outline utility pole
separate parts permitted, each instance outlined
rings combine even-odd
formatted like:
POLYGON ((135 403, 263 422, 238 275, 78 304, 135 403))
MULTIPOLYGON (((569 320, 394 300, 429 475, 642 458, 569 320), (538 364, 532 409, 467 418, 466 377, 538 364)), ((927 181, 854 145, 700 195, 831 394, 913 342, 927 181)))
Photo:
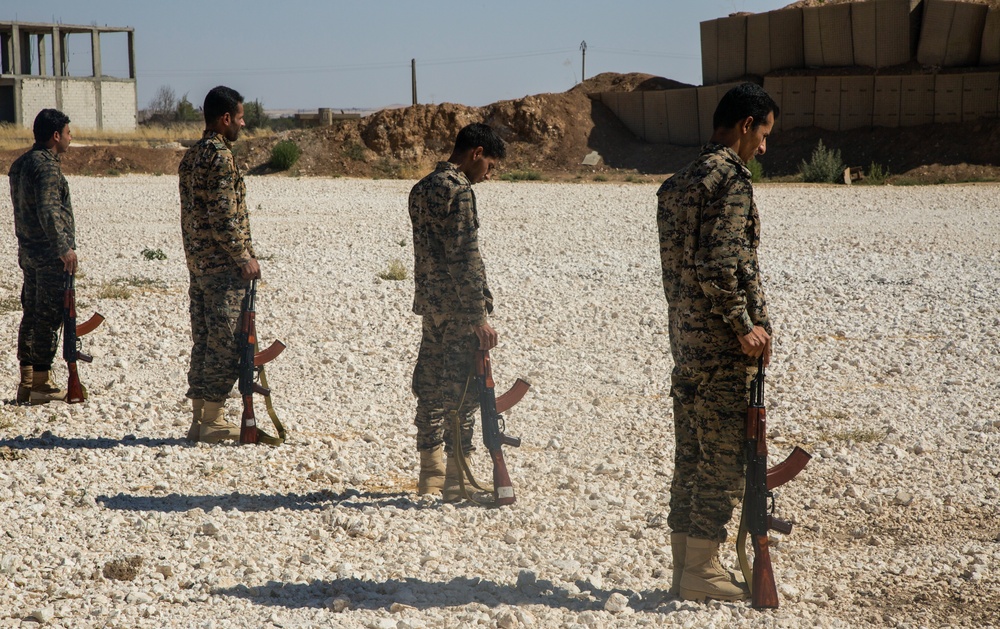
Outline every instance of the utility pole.
POLYGON ((582 83, 585 79, 585 56, 586 54, 587 44, 585 40, 580 43, 580 49, 582 52, 582 60, 581 79, 582 83))
POLYGON ((412 92, 412 104, 417 106, 417 88, 416 77, 415 58, 411 58, 411 70, 412 92))

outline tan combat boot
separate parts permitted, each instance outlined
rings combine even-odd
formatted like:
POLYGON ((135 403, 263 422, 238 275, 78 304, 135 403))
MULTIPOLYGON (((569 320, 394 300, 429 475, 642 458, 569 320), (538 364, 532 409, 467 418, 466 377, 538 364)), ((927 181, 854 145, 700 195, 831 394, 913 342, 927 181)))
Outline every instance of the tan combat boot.
POLYGON ((33 367, 30 365, 20 367, 20 381, 17 387, 16 397, 15 401, 17 405, 26 405, 30 403, 30 397, 33 381, 33 367))
POLYGON ((420 450, 420 469, 418 481, 418 494, 441 494, 445 484, 446 472, 443 445, 439 444, 430 450, 420 450))
POLYGON ((680 586, 685 566, 687 541, 688 538, 686 533, 672 533, 670 537, 673 566, 673 573, 669 593, 674 596, 680 596, 680 586))
POLYGON ((61 389, 51 380, 51 370, 41 371, 33 370, 31 389, 29 400, 31 404, 45 404, 54 400, 64 400, 66 395, 66 391, 61 389))
POLYGON ((187 441, 192 442, 198 442, 200 438, 200 428, 203 415, 203 409, 205 402, 203 399, 192 399, 193 417, 192 423, 186 437, 187 441))
POLYGON ((240 427, 225 421, 225 402, 215 402, 206 400, 203 405, 201 421, 199 432, 199 441, 206 443, 217 443, 224 440, 238 440, 240 436, 240 427))
POLYGON ((718 558, 720 542, 688 536, 687 540, 684 569, 680 582, 680 597, 685 600, 702 601, 709 599, 724 601, 737 601, 749 598, 749 591, 733 583, 731 576, 721 565, 718 558))

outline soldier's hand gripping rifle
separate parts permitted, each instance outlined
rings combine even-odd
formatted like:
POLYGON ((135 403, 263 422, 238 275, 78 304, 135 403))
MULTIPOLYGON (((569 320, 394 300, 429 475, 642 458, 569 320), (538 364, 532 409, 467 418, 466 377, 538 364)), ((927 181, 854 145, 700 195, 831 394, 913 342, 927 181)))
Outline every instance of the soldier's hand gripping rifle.
POLYGON ((76 361, 92 362, 93 358, 81 350, 82 344, 79 338, 93 331, 105 320, 101 314, 95 313, 87 322, 77 325, 76 321, 75 284, 75 274, 66 272, 64 283, 63 328, 63 357, 67 364, 67 368, 69 373, 67 391, 65 401, 71 404, 85 401, 87 394, 80 380, 76 361))
POLYGON ((276 340, 265 350, 258 352, 255 319, 256 278, 248 286, 243 300, 238 341, 239 357, 239 382, 238 386, 243 402, 243 410, 240 435, 240 443, 264 443, 277 446, 285 440, 285 431, 272 406, 264 368, 265 364, 273 360, 286 348, 281 341, 276 340), (253 393, 258 393, 264 396, 268 413, 279 435, 274 437, 258 429, 253 406, 253 393))
POLYGON ((758 365, 758 372, 751 385, 744 447, 747 464, 745 493, 740 526, 737 538, 737 554, 746 583, 750 586, 752 607, 758 609, 778 607, 778 598, 769 551, 768 531, 772 529, 788 535, 791 531, 792 524, 774 517, 774 489, 795 477, 806 465, 812 456, 797 445, 785 460, 771 469, 767 468, 766 413, 763 399, 765 371, 762 357, 758 365), (752 571, 749 566, 746 554, 746 539, 748 532, 751 538, 754 554, 752 571))
POLYGON ((530 387, 529 383, 519 378, 508 392, 497 398, 495 394, 495 386, 492 376, 491 362, 488 350, 477 350, 475 356, 476 377, 482 420, 483 441, 490 454, 493 464, 494 501, 496 505, 508 505, 514 503, 516 498, 503 455, 502 446, 520 447, 521 439, 504 434, 505 428, 503 418, 501 414, 521 400, 530 387))

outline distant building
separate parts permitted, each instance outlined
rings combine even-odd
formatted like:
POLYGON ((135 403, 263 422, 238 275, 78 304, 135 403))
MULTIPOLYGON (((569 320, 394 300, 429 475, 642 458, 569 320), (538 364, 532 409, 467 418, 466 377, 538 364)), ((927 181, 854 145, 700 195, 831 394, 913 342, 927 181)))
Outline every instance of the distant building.
POLYGON ((0 22, 0 121, 30 128, 39 110, 46 108, 57 108, 69 116, 74 128, 101 129, 119 131, 135 130, 137 122, 137 101, 134 44, 134 29, 123 27, 106 27, 40 23, 0 22), (127 77, 106 76, 102 70, 101 35, 118 33, 127 35, 127 77), (76 44, 81 35, 89 35, 90 67, 88 75, 70 77, 70 36, 76 44))

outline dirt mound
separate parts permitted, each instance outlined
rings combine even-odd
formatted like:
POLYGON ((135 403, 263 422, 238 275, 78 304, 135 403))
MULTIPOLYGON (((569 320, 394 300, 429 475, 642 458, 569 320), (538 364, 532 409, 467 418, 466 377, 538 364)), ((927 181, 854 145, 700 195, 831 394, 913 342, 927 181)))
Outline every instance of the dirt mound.
MULTIPOLYGON (((656 178, 679 169, 697 154, 699 148, 647 144, 638 140, 606 106, 588 96, 599 92, 676 89, 690 85, 642 73, 619 74, 607 73, 595 76, 565 92, 533 95, 480 107, 446 103, 383 110, 362 119, 340 122, 330 127, 290 131, 235 143, 239 163, 252 174, 273 174, 268 164, 272 147, 281 140, 293 140, 303 153, 289 174, 308 176, 338 176, 384 178, 418 178, 431 169, 436 161, 447 158, 459 128, 479 120, 495 127, 508 143, 508 156, 501 166, 504 171, 532 170, 551 180, 602 177, 623 179, 638 173, 656 178), (595 150, 602 158, 597 166, 582 166, 583 158, 595 150)), ((841 151, 846 165, 867 167, 874 162, 911 182, 929 183, 1000 178, 1000 158, 994 149, 1000 141, 1000 119, 980 122, 891 129, 880 128, 842 132, 831 132, 810 128, 775 133, 769 142, 769 152, 761 160, 768 177, 794 176, 802 160, 809 158, 818 141, 841 151)), ((64 173, 105 176, 133 173, 175 173, 183 150, 110 146, 73 146, 63 159, 64 173)), ((5 172, 22 150, 0 152, 0 172, 5 172)))

